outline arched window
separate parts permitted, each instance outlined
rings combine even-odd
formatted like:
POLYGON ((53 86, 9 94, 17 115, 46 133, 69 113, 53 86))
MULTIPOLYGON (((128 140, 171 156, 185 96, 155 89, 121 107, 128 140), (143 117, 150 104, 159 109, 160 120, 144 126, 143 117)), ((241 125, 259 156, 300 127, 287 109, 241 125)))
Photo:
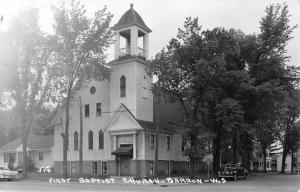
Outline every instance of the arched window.
POLYGON ((104 134, 102 130, 100 130, 99 133, 99 149, 103 149, 104 147, 104 134))
POLYGON ((125 97, 126 95, 126 80, 125 76, 122 76, 120 79, 120 97, 125 97))
POLYGON ((88 138, 88 145, 89 149, 93 149, 93 132, 91 131, 89 131, 88 138))
POLYGON ((78 150, 78 133, 77 130, 74 134, 74 150, 78 150))

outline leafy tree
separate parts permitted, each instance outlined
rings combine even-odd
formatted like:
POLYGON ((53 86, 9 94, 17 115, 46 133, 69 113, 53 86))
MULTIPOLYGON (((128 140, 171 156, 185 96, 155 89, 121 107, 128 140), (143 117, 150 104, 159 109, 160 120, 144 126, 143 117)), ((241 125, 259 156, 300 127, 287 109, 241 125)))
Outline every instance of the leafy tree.
POLYGON ((197 61, 200 59, 201 54, 200 49, 202 49, 202 41, 200 32, 201 28, 198 24, 198 19, 187 18, 184 24, 184 30, 180 29, 176 38, 171 39, 167 47, 157 54, 151 62, 149 73, 158 77, 159 81, 158 85, 161 92, 171 96, 171 102, 177 102, 181 104, 184 117, 184 126, 186 136, 185 139, 189 144, 190 147, 186 148, 185 153, 190 159, 191 170, 194 171, 194 165, 199 157, 199 146, 201 146, 197 137, 198 135, 198 129, 196 125, 197 121, 196 120, 198 106, 196 103, 200 101, 192 97, 190 88, 193 77, 196 72, 197 61))
MULTIPOLYGON (((164 50, 158 53, 151 63, 151 72, 158 76, 162 90, 171 95, 182 104, 185 120, 184 129, 189 146, 185 151, 191 162, 192 169, 193 163, 199 159, 203 147, 200 143, 204 141, 201 133, 208 131, 213 144, 214 170, 218 171, 220 163, 220 154, 230 147, 232 155, 231 160, 236 163, 240 154, 246 168, 250 169, 250 160, 254 139, 261 144, 266 160, 266 149, 278 138, 280 130, 277 124, 287 91, 292 89, 295 76, 291 67, 287 66, 288 59, 285 47, 294 28, 289 26, 289 16, 286 4, 282 5, 272 5, 266 8, 266 15, 261 22, 261 33, 257 35, 245 35, 242 31, 231 29, 215 28, 211 30, 202 31, 197 19, 187 18, 184 24, 184 29, 179 29, 177 37, 172 39, 164 50)), ((209 142, 205 144, 210 146, 209 142)))
MULTIPOLYGON (((213 136, 214 144, 214 167, 219 167, 219 157, 222 137, 223 143, 228 143, 228 136, 232 134, 235 140, 229 142, 235 142, 237 148, 237 140, 240 127, 244 127, 243 122, 243 108, 239 102, 247 87, 251 83, 245 71, 245 60, 240 56, 239 49, 241 41, 244 37, 244 33, 232 29, 227 31, 221 28, 216 28, 212 30, 202 31, 196 19, 187 18, 184 26, 185 30, 179 30, 177 37, 171 40, 166 50, 162 50, 155 58, 152 62, 151 68, 153 73, 160 79, 162 89, 176 98, 182 105, 185 116, 185 126, 186 139, 189 144, 185 152, 191 162, 192 171, 194 162, 201 160, 199 154, 203 154, 203 145, 210 146, 210 142, 202 136, 205 134, 210 141, 213 136)), ((234 148, 236 154, 238 150, 234 148)), ((237 159, 235 154, 234 158, 237 159)))
MULTIPOLYGON (((48 39, 40 30, 38 23, 38 9, 29 9, 29 10, 21 12, 19 14, 13 21, 10 27, 7 31, 1 33, 0 54, 0 65, 6 70, 6 80, 2 87, 5 91, 9 102, 5 102, 9 107, 13 107, 13 117, 21 137, 23 146, 23 158, 24 166, 27 167, 27 160, 26 156, 27 152, 27 141, 28 135, 33 124, 37 121, 36 117, 39 112, 39 109, 43 108, 49 100, 50 93, 48 87, 52 77, 48 70, 49 65, 50 51, 47 47, 48 39)), ((27 176, 26 168, 23 173, 23 177, 27 176)))
POLYGON ((55 22, 54 25, 55 34, 53 37, 53 46, 55 51, 54 64, 53 68, 56 70, 56 78, 52 83, 53 88, 57 94, 57 99, 59 103, 64 102, 65 119, 64 126, 64 130, 61 134, 63 139, 63 173, 64 177, 67 177, 67 150, 69 134, 69 118, 70 120, 69 109, 74 89, 79 88, 85 80, 93 79, 100 80, 109 76, 104 64, 107 56, 105 52, 111 43, 111 39, 112 33, 109 26, 112 16, 107 10, 106 7, 96 12, 93 19, 87 18, 84 6, 77 1, 73 0, 70 3, 70 9, 64 3, 59 7, 53 7, 54 17, 55 22))
POLYGON ((278 5, 271 5, 266 8, 266 16, 261 19, 261 33, 257 36, 257 40, 254 44, 255 49, 252 50, 250 55, 252 59, 248 59, 249 71, 250 76, 255 80, 254 84, 256 88, 255 98, 253 102, 253 119, 256 130, 256 139, 261 143, 264 154, 264 169, 266 172, 266 150, 274 141, 278 139, 279 131, 276 123, 280 115, 280 109, 284 103, 284 99, 287 94, 287 91, 291 89, 292 84, 295 79, 290 67, 287 65, 289 57, 285 55, 286 51, 286 45, 291 38, 291 34, 296 26, 289 26, 289 19, 288 6, 285 4, 281 5, 277 4, 278 5))
POLYGON ((295 90, 292 91, 286 99, 285 102, 285 107, 282 108, 281 114, 281 118, 279 119, 280 133, 280 140, 283 150, 282 156, 282 160, 281 173, 285 173, 285 164, 286 158, 288 153, 292 153, 292 155, 296 148, 297 150, 298 143, 300 140, 300 128, 298 119, 300 110, 299 102, 299 91, 295 90))

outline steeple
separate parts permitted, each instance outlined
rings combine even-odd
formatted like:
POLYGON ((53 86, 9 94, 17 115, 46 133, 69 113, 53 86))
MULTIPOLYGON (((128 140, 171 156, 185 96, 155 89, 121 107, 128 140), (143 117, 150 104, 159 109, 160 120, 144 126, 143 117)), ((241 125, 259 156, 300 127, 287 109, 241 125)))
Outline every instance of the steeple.
POLYGON ((145 59, 148 59, 148 52, 149 54, 148 46, 148 42, 149 34, 151 30, 145 23, 142 18, 133 8, 133 4, 130 4, 130 9, 124 13, 116 25, 112 28, 115 32, 115 59, 119 59, 120 57, 129 56, 138 56, 145 59))

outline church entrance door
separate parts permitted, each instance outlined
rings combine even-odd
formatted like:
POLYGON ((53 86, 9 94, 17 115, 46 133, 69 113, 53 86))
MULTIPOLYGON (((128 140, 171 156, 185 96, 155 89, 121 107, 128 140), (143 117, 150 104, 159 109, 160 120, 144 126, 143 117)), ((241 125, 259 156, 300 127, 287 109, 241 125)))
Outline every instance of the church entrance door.
POLYGON ((130 160, 133 158, 130 156, 120 156, 120 176, 129 176, 130 174, 130 160))

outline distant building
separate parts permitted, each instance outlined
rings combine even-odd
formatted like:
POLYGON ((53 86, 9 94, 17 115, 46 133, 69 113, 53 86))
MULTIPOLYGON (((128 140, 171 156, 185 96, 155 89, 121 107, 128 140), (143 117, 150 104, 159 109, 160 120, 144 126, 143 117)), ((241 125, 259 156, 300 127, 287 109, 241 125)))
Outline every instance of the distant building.
MULTIPOLYGON (((298 145, 298 147, 294 152, 293 154, 289 153, 288 152, 287 156, 285 160, 285 172, 287 172, 288 173, 292 171, 292 169, 297 172, 300 172, 300 145, 298 145)), ((273 146, 274 150, 273 149, 271 153, 272 159, 272 163, 274 166, 274 168, 272 168, 272 172, 273 171, 281 172, 282 163, 283 151, 282 146, 279 144, 277 144, 273 146)), ((272 148, 272 145, 271 146, 272 148)))
MULTIPOLYGON (((121 18, 113 28, 115 35, 115 59, 108 64, 111 68, 110 79, 101 81, 92 81, 74 93, 70 108, 69 144, 68 149, 68 170, 69 174, 79 174, 80 113, 78 99, 80 95, 82 100, 83 118, 83 174, 127 176, 152 176, 154 171, 155 143, 154 106, 152 90, 153 81, 151 76, 147 75, 146 71, 149 48, 149 34, 151 31, 144 22, 140 15, 135 11, 132 6, 121 18)), ((188 160, 183 154, 184 143, 181 134, 177 132, 174 125, 181 120, 181 109, 179 104, 165 102, 166 97, 161 99, 160 110, 159 153, 158 157, 159 161, 158 174, 160 175, 183 174, 188 172, 189 167, 188 160)), ((63 153, 63 141, 61 135, 62 128, 58 125, 55 129, 54 140, 54 150, 55 172, 62 175, 63 153)), ((62 117, 63 121, 65 117, 64 107, 58 113, 54 120, 59 122, 62 117)))
MULTIPOLYGON (((254 147, 252 154, 252 159, 250 161, 250 170, 253 172, 260 172, 264 171, 264 157, 263 152, 260 145, 256 143, 255 142, 254 147)), ((266 171, 272 171, 272 157, 270 155, 270 150, 267 149, 266 154, 267 154, 266 161, 266 171)))
MULTIPOLYGON (((288 155, 287 156, 285 162, 285 172, 291 172, 292 164, 292 159, 290 154, 288 155)), ((280 172, 282 167, 282 153, 280 153, 280 154, 276 156, 277 164, 277 172, 280 172)))
MULTIPOLYGON (((34 163, 36 168, 49 166, 51 169, 54 165, 53 150, 53 142, 54 140, 53 135, 45 136, 29 134, 28 139, 27 152, 29 157, 34 163)), ((5 165, 9 167, 14 167, 21 166, 23 165, 23 161, 22 142, 21 137, 17 139, 12 141, 13 142, 8 143, 0 148, 0 163, 1 165, 5 165)))

